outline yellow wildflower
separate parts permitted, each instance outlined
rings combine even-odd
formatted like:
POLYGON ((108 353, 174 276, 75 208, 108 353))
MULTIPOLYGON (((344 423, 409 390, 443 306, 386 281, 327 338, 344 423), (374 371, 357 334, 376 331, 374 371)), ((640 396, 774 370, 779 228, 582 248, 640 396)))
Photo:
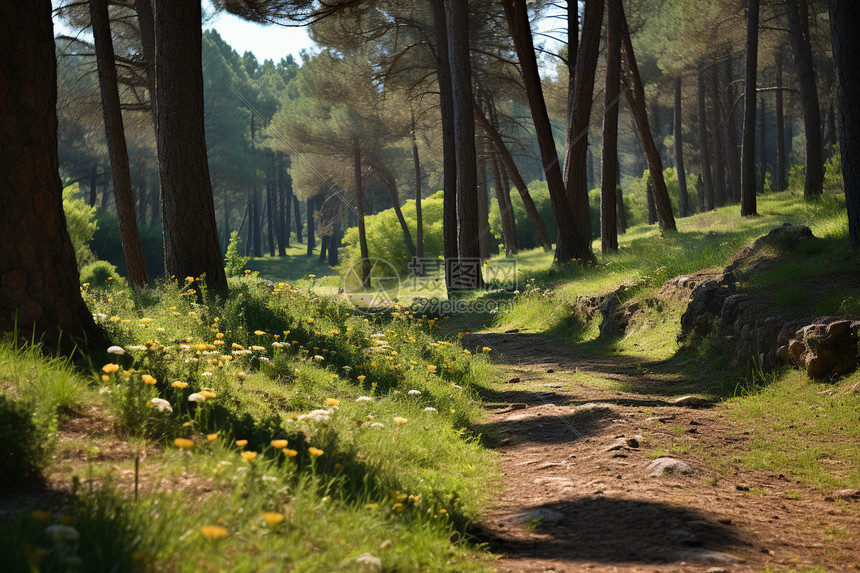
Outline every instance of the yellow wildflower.
POLYGON ((288 444, 288 440, 284 439, 277 439, 271 441, 271 446, 277 449, 285 449, 288 444))
POLYGON ((110 363, 105 365, 104 365, 102 369, 104 373, 111 374, 117 372, 119 369, 119 365, 114 363, 110 363))
POLYGON ((142 374, 141 378, 143 382, 149 385, 155 385, 157 381, 154 377, 148 374, 142 374))
POLYGON ((193 448, 195 444, 193 440, 185 438, 176 438, 174 441, 175 446, 179 447, 180 449, 189 450, 193 448))
POLYGON ((395 424, 400 425, 407 423, 409 421, 405 418, 401 417, 395 417, 394 416, 393 421, 395 424))
POLYGON ((427 365, 427 370, 431 372, 435 372, 437 368, 435 365, 427 365))
POLYGON ((288 457, 296 457, 298 453, 297 451, 292 449, 286 448, 285 448, 281 451, 288 457))
POLYGON ((257 452, 251 451, 242 451, 241 453, 241 457, 242 457, 244 461, 249 463, 253 461, 254 461, 257 456, 257 452))
POLYGON ((235 443, 237 446, 242 447, 246 446, 249 440, 243 439, 240 440, 236 440, 235 443))
POLYGON ((189 385, 185 382, 181 381, 173 381, 171 385, 173 388, 182 389, 186 388, 189 385))
POLYGON ((219 526, 205 526, 201 528, 201 534, 208 539, 213 540, 223 538, 229 535, 228 530, 223 527, 219 526))
POLYGON ((327 398, 325 402, 327 406, 339 406, 340 402, 340 400, 339 399, 331 398, 327 398))
POLYGON ((217 433, 210 433, 212 434, 207 434, 207 440, 209 441, 213 441, 217 439, 218 435, 217 433))
POLYGON ((204 398, 208 399, 212 399, 216 397, 217 396, 214 392, 207 390, 202 390, 199 392, 204 398))
POLYGON ((320 449, 313 447, 309 447, 309 453, 311 456, 318 457, 322 455, 323 455, 324 451, 320 449))
POLYGON ((283 514, 275 512, 266 512, 262 514, 263 519, 269 526, 273 526, 278 524, 284 521, 285 517, 283 514))

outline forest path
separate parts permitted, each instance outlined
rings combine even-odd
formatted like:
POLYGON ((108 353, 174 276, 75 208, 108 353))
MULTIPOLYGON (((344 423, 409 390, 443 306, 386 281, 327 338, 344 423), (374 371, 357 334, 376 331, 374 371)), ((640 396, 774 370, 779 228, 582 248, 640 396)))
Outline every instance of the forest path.
POLYGON ((492 347, 494 361, 510 381, 484 397, 490 416, 479 428, 497 446, 505 487, 494 511, 477 527, 479 535, 499 557, 498 571, 720 571, 797 570, 813 566, 838 571, 860 568, 860 509, 856 501, 825 500, 825 494, 779 475, 733 466, 720 472, 710 454, 744 448, 755 429, 733 427, 720 406, 698 409, 674 405, 675 397, 659 396, 659 386, 678 382, 649 372, 629 358, 585 354, 540 335, 516 333, 475 333, 463 342, 492 347), (649 465, 663 448, 688 465, 674 472, 654 471, 649 465), (693 436, 694 446, 677 447, 680 435, 693 436), (626 382, 638 392, 624 392, 612 388, 626 382))

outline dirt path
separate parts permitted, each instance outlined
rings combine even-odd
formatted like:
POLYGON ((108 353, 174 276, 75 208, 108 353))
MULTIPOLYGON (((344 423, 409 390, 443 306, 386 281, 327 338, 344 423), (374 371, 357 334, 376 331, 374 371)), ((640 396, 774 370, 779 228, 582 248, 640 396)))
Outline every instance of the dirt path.
POLYGON ((585 355, 535 334, 477 334, 472 340, 493 348, 498 365, 513 382, 487 399, 491 419, 480 429, 497 440, 505 486, 496 511, 481 524, 481 534, 498 555, 498 571, 721 571, 800 570, 811 565, 837 571, 860 570, 860 502, 847 500, 825 500, 825 494, 774 474, 738 468, 726 475, 708 467, 707 454, 715 449, 742 448, 749 437, 721 418, 721 408, 695 409, 675 406, 673 397, 626 393, 602 387, 595 379, 621 381, 634 379, 641 386, 673 383, 653 374, 644 374, 632 363, 616 362, 612 357, 585 355), (681 432, 696 439, 697 448, 671 455, 689 465, 672 472, 648 469, 659 448, 670 448, 681 432))

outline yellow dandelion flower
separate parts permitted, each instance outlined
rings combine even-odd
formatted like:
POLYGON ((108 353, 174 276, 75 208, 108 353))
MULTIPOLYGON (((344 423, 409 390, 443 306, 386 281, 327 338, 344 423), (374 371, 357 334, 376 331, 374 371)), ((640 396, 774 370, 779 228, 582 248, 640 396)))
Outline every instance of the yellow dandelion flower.
POLYGON ((366 376, 364 375, 360 375, 356 377, 358 378, 357 379, 362 382, 366 379, 366 376))
POLYGON ((332 374, 331 377, 332 380, 335 380, 339 378, 339 375, 335 374, 332 374))
POLYGON ((409 421, 405 418, 401 417, 393 417, 393 422, 398 425, 402 425, 408 422, 409 421))
POLYGON ((374 510, 378 508, 380 504, 376 503, 369 503, 364 505, 366 509, 374 510))
POLYGON ((323 455, 324 451, 320 449, 314 447, 310 447, 308 451, 311 456, 316 457, 323 455))
POLYGON ((218 395, 213 392, 208 390, 202 390, 199 392, 204 398, 208 399, 212 399, 216 397, 218 395))
POLYGON ((262 517, 270 527, 278 524, 284 521, 285 517, 283 514, 275 512, 266 512, 262 514, 262 517))
POLYGON ((470 355, 471 353, 468 349, 464 349, 463 352, 465 354, 470 355))
POLYGON ((288 444, 288 440, 284 439, 277 439, 271 441, 271 446, 277 449, 285 449, 288 444))
POLYGON ((193 440, 185 438, 176 438, 174 441, 174 445, 180 448, 180 449, 189 450, 193 448, 195 444, 193 440))
POLYGON ((148 318, 141 318, 139 321, 139 323, 145 326, 149 325, 152 321, 152 319, 148 318))
POLYGON ((483 352, 486 353, 491 352, 492 349, 490 347, 484 346, 482 349, 483 352))
POLYGON ((242 451, 241 454, 242 459, 246 462, 250 463, 250 462, 254 461, 257 456, 257 452, 251 451, 242 451))
POLYGON ((435 372, 437 368, 435 365, 427 365, 427 370, 431 372, 435 372))
POLYGON ((209 441, 213 441, 217 439, 218 435, 217 433, 210 433, 212 434, 207 434, 207 440, 209 441))
POLYGON ((307 318, 307 324, 312 324, 314 323, 314 319, 313 318, 309 318, 308 320, 307 318))
POLYGON ((410 364, 413 365, 417 365, 418 363, 418 362, 414 360, 410 360, 410 364))
POLYGON ((141 377, 142 381, 148 385, 155 385, 157 381, 154 377, 148 374, 142 374, 141 377))
POLYGON ((110 378, 109 375, 105 374, 104 373, 101 377, 101 380, 106 383, 109 382, 110 378))
POLYGON ((327 398, 325 402, 327 406, 338 406, 340 405, 340 401, 339 399, 331 398, 327 398))
POLYGON ((240 440, 236 440, 235 443, 237 446, 242 447, 246 446, 249 440, 243 439, 240 440))
POLYGON ((111 374, 117 372, 119 369, 119 365, 114 363, 110 363, 105 365, 104 365, 102 369, 106 374, 111 374))
POLYGON ((264 331, 260 330, 256 330, 255 329, 254 334, 258 336, 264 335, 267 333, 264 331))
POLYGON ((285 448, 281 451, 288 457, 296 457, 298 453, 298 451, 292 449, 286 448, 285 448))
POLYGON ((171 385, 173 388, 182 389, 186 388, 188 385, 188 383, 181 381, 173 381, 171 385))
POLYGON ((229 534, 228 530, 223 527, 219 526, 209 525, 211 526, 205 526, 201 528, 201 534, 206 538, 212 540, 223 538, 228 536, 229 534))

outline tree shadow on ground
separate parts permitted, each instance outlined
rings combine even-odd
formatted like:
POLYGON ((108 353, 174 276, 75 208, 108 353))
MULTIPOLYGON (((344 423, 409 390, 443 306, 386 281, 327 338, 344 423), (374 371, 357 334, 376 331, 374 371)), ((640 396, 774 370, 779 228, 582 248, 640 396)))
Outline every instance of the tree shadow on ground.
POLYGON ((568 443, 598 435, 619 416, 611 408, 600 406, 577 412, 560 413, 556 407, 521 409, 522 415, 515 414, 507 419, 481 424, 475 424, 470 428, 473 432, 487 437, 485 446, 492 447, 499 445, 504 438, 520 443, 553 444, 568 443))
POLYGON ((509 520, 477 533, 480 540, 487 543, 493 552, 525 558, 548 559, 570 562, 593 561, 604 563, 662 563, 706 560, 709 551, 724 552, 740 546, 740 541, 728 522, 724 524, 713 520, 700 513, 673 505, 648 501, 595 496, 568 499, 530 508, 526 511, 547 510, 548 517, 527 522, 525 527, 509 520))

